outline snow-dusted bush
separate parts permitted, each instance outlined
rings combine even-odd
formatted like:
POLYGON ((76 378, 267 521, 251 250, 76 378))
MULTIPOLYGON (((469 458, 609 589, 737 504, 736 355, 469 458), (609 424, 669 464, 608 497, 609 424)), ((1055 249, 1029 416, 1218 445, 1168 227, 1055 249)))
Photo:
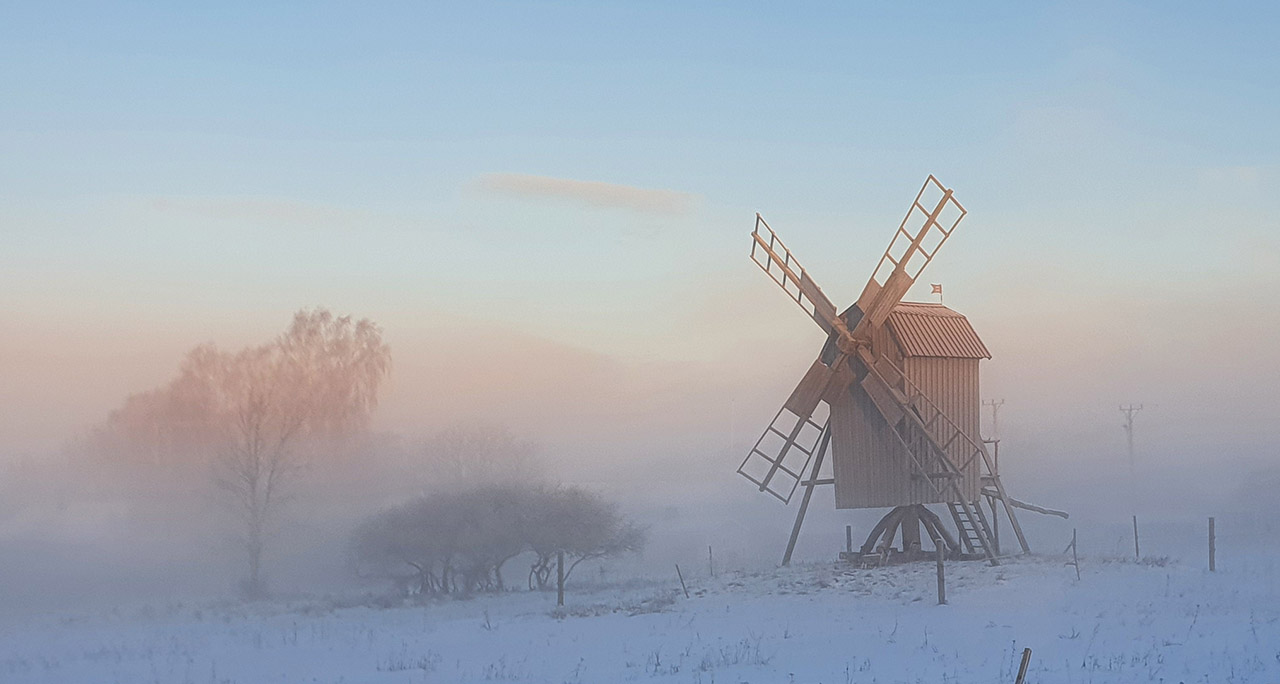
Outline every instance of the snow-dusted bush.
POLYGON ((527 516, 524 520, 525 540, 536 558, 530 569, 529 588, 546 588, 554 583, 558 553, 564 553, 566 558, 565 580, 582 561, 641 551, 645 541, 645 531, 621 515, 616 506, 599 495, 580 488, 567 487, 540 491, 531 498, 527 516))
POLYGON ((645 532, 622 516, 615 505, 596 494, 574 487, 523 487, 516 485, 490 485, 427 495, 375 515, 357 529, 350 547, 360 573, 391 578, 405 594, 465 593, 505 589, 502 571, 508 561, 526 551, 535 555, 529 574, 529 588, 545 588, 553 583, 558 553, 566 554, 566 577, 583 561, 641 550, 645 532))

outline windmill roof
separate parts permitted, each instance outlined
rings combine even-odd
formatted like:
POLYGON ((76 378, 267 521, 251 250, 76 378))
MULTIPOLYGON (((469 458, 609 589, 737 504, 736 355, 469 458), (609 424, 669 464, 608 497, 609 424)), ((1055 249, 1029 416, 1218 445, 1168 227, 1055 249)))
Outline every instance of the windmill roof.
POLYGON ((902 302, 893 307, 888 319, 889 327, 905 357, 935 357, 989 359, 991 355, 967 319, 961 314, 941 304, 932 303, 902 302))

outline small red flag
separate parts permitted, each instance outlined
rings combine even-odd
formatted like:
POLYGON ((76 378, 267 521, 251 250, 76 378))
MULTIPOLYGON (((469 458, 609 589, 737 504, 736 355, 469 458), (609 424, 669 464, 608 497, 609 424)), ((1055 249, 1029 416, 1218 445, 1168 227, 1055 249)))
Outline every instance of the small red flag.
POLYGON ((937 294, 941 295, 943 291, 941 284, 932 284, 932 294, 937 294))

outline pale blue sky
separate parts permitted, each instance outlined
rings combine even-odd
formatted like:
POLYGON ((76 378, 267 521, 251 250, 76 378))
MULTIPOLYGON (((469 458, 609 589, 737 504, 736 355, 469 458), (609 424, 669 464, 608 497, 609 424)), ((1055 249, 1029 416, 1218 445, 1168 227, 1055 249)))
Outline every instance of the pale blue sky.
POLYGON ((207 339, 244 345, 274 334, 296 307, 321 304, 378 319, 393 341, 457 320, 512 326, 518 332, 618 358, 713 363, 723 351, 722 324, 759 306, 767 310, 737 331, 748 343, 814 333, 765 282, 745 258, 754 211, 763 212, 839 306, 854 298, 925 175, 935 173, 972 213, 924 280, 947 284, 948 301, 1007 338, 988 345, 1017 351, 1021 311, 1053 305, 1085 320, 1117 316, 1115 306, 1222 313, 1221 302, 1266 295, 1279 262, 1273 194, 1280 150, 1280 63, 1274 41, 1280 19, 1275 4, 886 4, 496 3, 340 5, 224 2, 192 7, 175 3, 13 4, 0 11, 0 300, 5 312, 0 427, 22 444, 41 444, 104 413, 119 397, 167 378, 182 350, 207 339), (671 191, 689 199, 687 212, 644 211, 495 191, 484 182, 492 174, 519 174, 671 191), (98 389, 70 400, 64 384, 44 380, 49 368, 98 389))

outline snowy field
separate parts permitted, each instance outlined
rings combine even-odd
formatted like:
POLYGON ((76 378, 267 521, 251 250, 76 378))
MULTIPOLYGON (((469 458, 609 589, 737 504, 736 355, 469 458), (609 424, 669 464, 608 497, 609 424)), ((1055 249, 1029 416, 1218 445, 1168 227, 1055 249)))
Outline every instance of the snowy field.
POLYGON ((140 683, 363 682, 726 682, 1013 682, 1022 648, 1034 649, 1028 682, 1280 682, 1280 604, 1276 599, 1275 559, 1262 558, 1211 574, 1199 567, 1153 559, 1142 562, 1082 558, 1082 581, 1056 556, 1012 560, 995 569, 979 562, 948 562, 948 605, 937 606, 932 563, 862 571, 830 562, 764 572, 686 573, 691 597, 686 599, 675 578, 608 587, 573 587, 564 610, 554 608, 554 594, 528 592, 386 607, 313 600, 246 605, 179 605, 121 609, 93 616, 48 618, 0 627, 0 681, 15 684, 30 682, 140 683))

